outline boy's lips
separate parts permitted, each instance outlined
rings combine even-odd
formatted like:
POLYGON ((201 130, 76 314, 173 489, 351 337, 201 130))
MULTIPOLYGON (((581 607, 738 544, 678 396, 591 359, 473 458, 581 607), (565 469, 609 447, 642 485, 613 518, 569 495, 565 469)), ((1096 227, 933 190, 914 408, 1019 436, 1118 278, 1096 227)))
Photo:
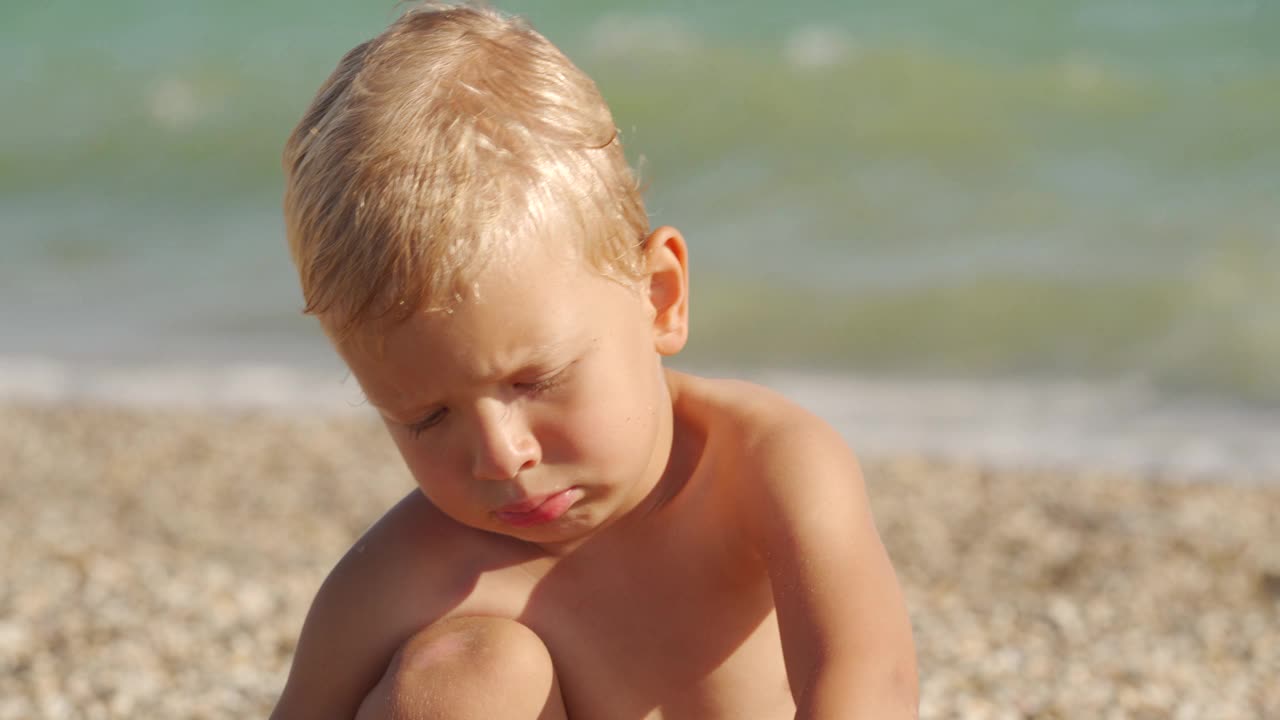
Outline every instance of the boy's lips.
POLYGON ((584 493, 581 488, 575 486, 556 493, 532 498, 516 503, 509 504, 495 511, 495 515, 506 524, 518 527, 527 527, 547 523, 559 518, 573 505, 583 497, 584 493))

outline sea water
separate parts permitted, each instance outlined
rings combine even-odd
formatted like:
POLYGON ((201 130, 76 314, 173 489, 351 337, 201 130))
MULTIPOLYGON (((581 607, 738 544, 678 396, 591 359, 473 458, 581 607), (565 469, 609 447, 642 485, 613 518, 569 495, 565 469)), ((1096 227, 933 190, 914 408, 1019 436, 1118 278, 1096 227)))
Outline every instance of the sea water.
MULTIPOLYGON (((1280 437, 1280 269, 1280 3, 1270 0, 867 1, 805 0, 782 4, 513 0, 502 7, 527 17, 597 79, 645 182, 652 221, 680 227, 691 246, 693 334, 682 364, 767 378, 837 415, 865 441, 883 446, 1016 447, 1029 459, 1088 454, 1107 436, 1107 419, 1160 441, 1130 441, 1139 464, 1162 464, 1197 437, 1218 438, 1186 464, 1263 466, 1280 437), (937 434, 938 415, 953 417, 951 434, 937 434)), ((283 243, 279 154, 286 135, 341 54, 397 16, 397 4, 150 0, 74 4, 10 0, 0 7, 0 346, 0 388, 46 396, 81 393, 179 401, 212 394, 251 403, 311 372, 345 398, 341 371, 302 304, 283 243)))

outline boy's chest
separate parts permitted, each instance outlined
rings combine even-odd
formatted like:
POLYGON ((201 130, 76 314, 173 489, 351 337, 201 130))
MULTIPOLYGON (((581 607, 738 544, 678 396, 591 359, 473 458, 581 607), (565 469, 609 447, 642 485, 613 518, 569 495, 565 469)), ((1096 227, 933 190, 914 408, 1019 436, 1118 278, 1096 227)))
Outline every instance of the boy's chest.
POLYGON ((770 587, 762 565, 731 544, 667 532, 633 546, 641 549, 587 562, 559 564, 532 582, 519 620, 533 628, 550 648, 571 717, 640 719, 645 718, 790 717, 793 710, 786 680, 770 587))

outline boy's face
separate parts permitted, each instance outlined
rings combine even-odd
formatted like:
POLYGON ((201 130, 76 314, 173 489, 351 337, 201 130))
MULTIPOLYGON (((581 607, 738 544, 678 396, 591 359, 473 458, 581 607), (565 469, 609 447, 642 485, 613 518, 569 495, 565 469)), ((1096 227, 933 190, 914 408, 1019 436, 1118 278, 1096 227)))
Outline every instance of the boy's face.
POLYGON ((660 360, 662 331, 646 284, 632 289, 610 280, 556 248, 531 243, 507 261, 492 263, 478 278, 475 297, 465 299, 451 312, 422 312, 385 333, 382 349, 369 342, 348 343, 338 348, 372 404, 377 408, 425 496, 439 509, 461 523, 550 547, 579 540, 639 503, 662 475, 671 446, 671 404, 660 360))

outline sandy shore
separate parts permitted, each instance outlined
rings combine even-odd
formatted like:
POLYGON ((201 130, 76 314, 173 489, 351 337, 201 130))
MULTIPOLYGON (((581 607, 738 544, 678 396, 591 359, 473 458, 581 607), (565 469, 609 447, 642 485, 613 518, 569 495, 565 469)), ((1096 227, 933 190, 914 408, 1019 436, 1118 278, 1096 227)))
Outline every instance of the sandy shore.
MULTIPOLYGON (((302 617, 323 574, 357 534, 409 486, 393 450, 372 422, 354 418, 289 418, 271 415, 8 405, 0 407, 0 720, 39 718, 244 718, 265 716, 282 684, 302 617)), ((1280 718, 1280 479, 1268 485, 1177 484, 1161 478, 997 471, 914 458, 871 458, 866 469, 881 530, 909 594, 921 667, 923 718, 1280 718)))

